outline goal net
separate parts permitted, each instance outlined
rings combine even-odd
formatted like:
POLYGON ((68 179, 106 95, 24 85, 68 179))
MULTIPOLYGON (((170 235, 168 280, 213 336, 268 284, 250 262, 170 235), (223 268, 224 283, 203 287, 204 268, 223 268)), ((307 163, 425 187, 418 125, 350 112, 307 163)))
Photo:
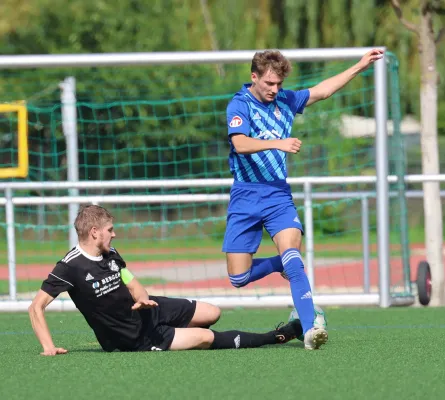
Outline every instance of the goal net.
MULTIPOLYGON (((3 101, 25 100, 28 114, 29 172, 26 179, 4 177, 0 182, 56 182, 69 180, 69 161, 59 84, 68 76, 75 76, 77 101, 74 105, 78 152, 78 178, 80 182, 93 181, 107 183, 126 180, 127 185, 116 187, 98 185, 78 191, 78 195, 107 207, 114 216, 117 236, 113 244, 127 261, 128 267, 151 294, 220 299, 225 304, 291 304, 289 284, 277 273, 239 289, 232 287, 227 277, 225 257, 221 250, 231 178, 228 167, 228 147, 225 109, 232 96, 250 76, 248 63, 240 64, 164 65, 116 67, 0 70, 0 93, 3 101), (208 180, 196 186, 143 187, 141 181, 159 181, 208 180), (108 196, 114 196, 112 201, 99 201, 108 196)), ((345 182, 313 184, 310 189, 313 236, 313 251, 310 262, 315 296, 379 295, 379 268, 377 254, 377 215, 375 183, 353 183, 345 182)), ((311 177, 371 177, 376 175, 375 142, 376 138, 374 70, 370 68, 330 99, 315 104, 294 120, 293 134, 304 142, 300 154, 288 156, 288 174, 290 178, 311 177)), ((14 209, 16 299, 30 299, 55 264, 69 249, 69 207, 65 202, 51 204, 38 201, 48 197, 67 196, 67 189, 29 189, 13 190, 14 209)), ((409 249, 403 184, 391 184, 389 243, 391 295, 409 296, 409 249)), ((389 173, 404 176, 404 152, 400 124, 397 60, 389 53, 387 57, 389 158, 389 173)), ((293 74, 284 82, 287 89, 308 88, 350 66, 353 61, 339 61, 294 63, 293 74)), ((0 109, 1 168, 11 167, 5 153, 16 153, 17 139, 13 114, 2 114, 0 109)), ((9 300, 11 265, 8 261, 7 240, 0 241, 0 297, 9 300)), ((303 186, 295 183, 292 187, 296 205, 302 221, 307 221, 303 186)), ((273 243, 265 232, 257 257, 267 257, 277 254, 273 243)), ((4 198, 0 210, 0 236, 7 238, 7 225, 4 198)), ((302 254, 306 257, 306 244, 303 240, 302 254)))

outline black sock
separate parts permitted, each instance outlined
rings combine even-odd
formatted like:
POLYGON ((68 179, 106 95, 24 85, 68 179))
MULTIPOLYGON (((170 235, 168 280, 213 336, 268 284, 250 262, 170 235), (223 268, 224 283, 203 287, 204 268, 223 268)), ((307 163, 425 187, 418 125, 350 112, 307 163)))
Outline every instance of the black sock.
POLYGON ((211 330, 214 334, 214 341, 211 346, 211 349, 222 349, 253 348, 258 347, 269 344, 273 344, 277 343, 276 337, 274 332, 268 332, 263 334, 243 332, 241 331, 232 331, 218 332, 211 330))

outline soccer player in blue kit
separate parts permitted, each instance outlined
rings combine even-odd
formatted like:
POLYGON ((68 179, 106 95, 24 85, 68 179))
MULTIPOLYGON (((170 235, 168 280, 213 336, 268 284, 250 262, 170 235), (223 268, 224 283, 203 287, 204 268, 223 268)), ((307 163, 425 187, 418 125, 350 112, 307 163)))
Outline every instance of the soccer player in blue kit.
POLYGON ((230 148, 229 163, 234 179, 230 194, 226 229, 222 251, 226 253, 228 274, 232 285, 239 288, 275 272, 280 272, 290 283, 292 298, 302 324, 306 349, 317 349, 327 341, 328 335, 323 327, 314 327, 314 307, 311 288, 305 272, 300 250, 303 228, 293 201, 290 188, 286 181, 287 176, 286 161, 287 153, 295 154, 299 152, 302 143, 297 137, 291 137, 292 124, 296 114, 302 114, 305 108, 318 101, 327 99, 376 61, 382 58, 383 50, 373 49, 365 54, 354 66, 308 89, 296 91, 282 89, 283 81, 291 71, 291 63, 278 51, 268 50, 254 54, 251 66, 251 83, 245 84, 230 102, 227 108, 227 119, 230 148), (278 255, 270 258, 253 258, 261 242, 263 225, 276 245, 278 255))

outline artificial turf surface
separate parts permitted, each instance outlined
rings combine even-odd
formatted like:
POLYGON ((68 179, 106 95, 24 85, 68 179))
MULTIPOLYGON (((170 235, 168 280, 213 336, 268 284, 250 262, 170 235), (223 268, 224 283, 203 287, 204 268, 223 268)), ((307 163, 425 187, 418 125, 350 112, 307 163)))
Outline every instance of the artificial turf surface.
MULTIPOLYGON (((0 313, 0 399, 121 399, 275 399, 445 399, 445 308, 393 308, 384 310, 376 308, 326 308, 330 338, 328 344, 319 351, 305 351, 299 341, 256 349, 137 353, 104 353, 100 349, 91 330, 78 312, 67 313, 47 312, 47 319, 56 345, 67 348, 70 354, 53 357, 39 357, 40 346, 33 333, 26 313, 0 313)), ((215 330, 240 329, 251 331, 266 331, 289 316, 289 309, 224 310, 215 330)))

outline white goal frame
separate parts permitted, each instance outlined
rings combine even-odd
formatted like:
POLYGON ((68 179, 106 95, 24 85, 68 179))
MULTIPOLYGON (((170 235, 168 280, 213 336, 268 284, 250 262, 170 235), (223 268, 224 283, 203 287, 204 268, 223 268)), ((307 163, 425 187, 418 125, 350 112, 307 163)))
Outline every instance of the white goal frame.
MULTIPOLYGON (((376 184, 377 202, 378 252, 379 276, 379 294, 314 295, 314 300, 321 305, 378 305, 382 307, 388 307, 396 302, 400 304, 412 304, 414 300, 411 296, 396 300, 390 294, 389 231, 388 151, 387 136, 387 60, 385 55, 374 65, 376 137, 376 177, 347 177, 351 183, 369 179, 376 184)), ((256 50, 238 51, 190 52, 122 53, 92 54, 36 55, 22 55, 0 56, 0 69, 12 69, 82 67, 155 65, 178 64, 231 63, 243 63, 250 62, 256 50)), ((72 224, 79 202, 94 201, 94 198, 76 196, 78 189, 85 187, 86 182, 78 182, 77 146, 69 146, 67 156, 69 161, 68 182, 16 183, 0 183, 0 190, 6 191, 3 203, 6 207, 7 225, 8 253, 10 272, 10 300, 0 302, 0 311, 25 310, 30 302, 15 300, 15 247, 14 224, 14 204, 20 204, 22 199, 14 197, 13 191, 19 188, 41 187, 45 188, 66 186, 69 190, 69 197, 33 198, 34 204, 70 204, 70 224, 72 224)), ((343 60, 358 60, 372 48, 356 48, 308 49, 285 49, 280 51, 290 60, 296 62, 305 62, 343 60)), ((252 297, 214 297, 201 299, 224 307, 243 306, 261 307, 272 306, 292 306, 291 296, 271 296, 252 297)), ((290 182, 303 185, 305 194, 305 208, 309 211, 305 217, 307 257, 313 257, 312 211, 306 206, 311 205, 310 195, 312 183, 335 183, 336 179, 341 179, 341 183, 345 182, 346 177, 313 178, 289 178, 290 182)), ((65 310, 72 309, 73 305, 69 301, 55 300, 49 309, 65 310)), ((190 184, 190 180, 185 181, 156 181, 163 187, 190 184)), ((197 185, 222 184, 217 180, 201 180, 197 185)), ((100 182, 101 187, 112 187, 123 182, 100 182)), ((75 108, 75 98, 68 92, 66 106, 71 100, 71 106, 75 108)), ((145 180, 146 185, 153 187, 156 183, 145 180)), ((99 199, 103 203, 107 203, 107 195, 99 199)), ((313 281, 312 273, 309 269, 309 278, 313 281)), ((98 185, 98 181, 87 184, 98 185)), ((75 124, 70 123, 71 130, 75 124)), ((385 51, 385 47, 377 47, 385 51)), ((70 81, 64 83, 70 85, 70 81)))

